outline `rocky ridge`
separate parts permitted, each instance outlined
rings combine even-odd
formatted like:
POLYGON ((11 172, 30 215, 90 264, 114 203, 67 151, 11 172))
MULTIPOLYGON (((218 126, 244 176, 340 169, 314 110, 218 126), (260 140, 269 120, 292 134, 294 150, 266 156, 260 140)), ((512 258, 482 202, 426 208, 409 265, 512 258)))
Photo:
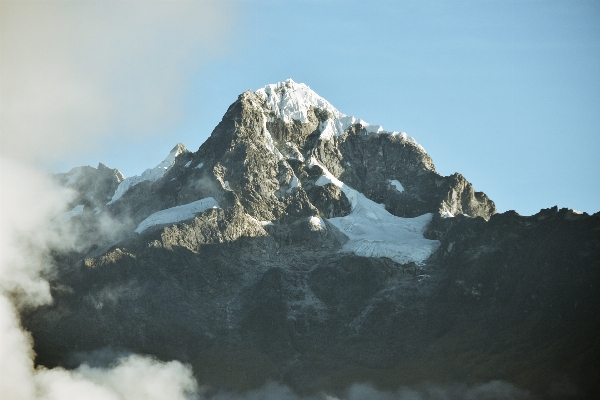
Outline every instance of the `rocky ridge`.
POLYGON ((351 382, 368 380, 387 387, 429 379, 443 382, 505 379, 543 396, 549 396, 553 380, 567 380, 579 396, 599 393, 593 383, 600 370, 595 357, 600 347, 593 333, 598 327, 600 252, 600 217, 551 208, 529 218, 513 213, 497 214, 494 204, 484 193, 475 191, 462 175, 440 176, 424 149, 405 133, 391 132, 343 114, 303 84, 288 81, 244 93, 231 105, 207 141, 194 154, 178 144, 164 162, 129 181, 101 164, 97 170, 84 166, 56 178, 79 192, 75 203, 84 205, 83 214, 72 222, 90 225, 96 217, 119 221, 118 236, 94 241, 94 230, 88 233, 90 245, 78 253, 56 255, 61 271, 53 282, 54 304, 25 314, 24 323, 33 334, 40 365, 72 367, 98 348, 138 352, 191 363, 200 382, 217 388, 248 389, 270 380, 282 381, 301 392, 340 389, 351 382), (184 220, 154 225, 138 234, 135 230, 148 216, 211 197, 218 205, 184 220), (374 239, 371 227, 382 227, 386 237, 374 239), (462 337, 473 345, 461 345, 462 337))

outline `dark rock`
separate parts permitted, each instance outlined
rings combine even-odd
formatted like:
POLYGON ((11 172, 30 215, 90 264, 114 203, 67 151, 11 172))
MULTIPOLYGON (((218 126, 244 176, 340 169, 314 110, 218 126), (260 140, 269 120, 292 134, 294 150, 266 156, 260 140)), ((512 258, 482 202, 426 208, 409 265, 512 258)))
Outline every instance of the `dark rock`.
POLYGON ((78 252, 54 255, 58 269, 51 281, 54 304, 24 312, 23 323, 34 337, 38 365, 71 367, 100 348, 153 355, 164 360, 176 359, 192 364, 201 383, 220 389, 246 390, 275 379, 305 393, 345 389, 350 383, 369 381, 388 389, 427 381, 477 383, 501 378, 546 398, 553 383, 564 380, 577 387, 579 398, 597 398, 600 394, 600 347, 597 334, 600 329, 600 213, 591 216, 553 207, 528 218, 511 211, 497 215, 494 203, 458 174, 445 177, 437 173, 429 155, 406 134, 369 133, 361 123, 351 126, 340 136, 321 138, 322 124, 333 116, 326 110, 310 106, 305 122, 280 120, 257 93, 245 92, 232 104, 209 138, 194 154, 183 150, 162 179, 138 183, 116 201, 105 207, 122 178, 115 169, 86 167, 56 176, 59 181, 79 191, 75 204, 102 208, 104 217, 122 221, 123 233, 100 241, 93 212, 78 220, 88 241, 98 240, 78 252), (398 264, 388 258, 367 258, 341 252, 347 239, 328 219, 351 214, 353 205, 337 184, 317 182, 327 172, 399 217, 412 217, 434 213, 424 237, 440 241, 440 247, 425 263, 398 264), (155 226, 139 235, 133 232, 138 223, 156 211, 188 203, 211 196, 220 204, 185 221, 155 226))
POLYGON ((92 211, 95 207, 103 207, 112 197, 117 187, 124 179, 123 175, 116 169, 112 169, 101 163, 95 168, 88 166, 76 167, 66 173, 61 173, 54 175, 57 182, 72 189, 77 193, 71 204, 74 206, 82 203, 88 211, 92 211))

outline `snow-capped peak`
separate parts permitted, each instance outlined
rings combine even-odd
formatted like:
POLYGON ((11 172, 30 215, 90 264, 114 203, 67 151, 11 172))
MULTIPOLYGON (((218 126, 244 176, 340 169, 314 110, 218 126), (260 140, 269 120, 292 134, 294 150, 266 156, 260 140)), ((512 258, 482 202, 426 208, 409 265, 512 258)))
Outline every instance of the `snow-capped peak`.
MULTIPOLYGON (((145 170, 142 174, 142 178, 146 174, 152 174, 154 170, 159 169, 167 170, 174 164, 175 160, 180 154, 185 153, 190 151, 182 143, 178 143, 170 152, 168 156, 158 165, 154 168, 145 170)), ((157 178, 152 180, 159 179, 157 178)))
POLYGON ((311 107, 323 109, 327 111, 335 117, 339 117, 344 116, 327 101, 317 94, 306 85, 302 83, 297 83, 290 79, 285 80, 287 81, 267 85, 263 88, 259 89, 256 93, 263 98, 271 110, 276 112, 279 118, 288 124, 293 119, 306 123, 308 120, 307 113, 311 107))
POLYGON ((346 115, 340 112, 327 101, 316 93, 305 84, 294 82, 291 78, 285 81, 273 84, 269 84, 255 92, 259 96, 265 101, 269 111, 274 112, 278 118, 289 124, 294 119, 304 123, 308 123, 308 112, 310 108, 323 110, 328 112, 329 118, 320 124, 321 139, 329 140, 336 136, 342 136, 349 127, 356 124, 362 125, 368 133, 378 133, 396 135, 401 135, 415 144, 424 152, 426 151, 404 132, 386 131, 379 125, 373 125, 355 117, 346 115))
POLYGON ((179 143, 170 151, 168 156, 159 164, 156 167, 147 169, 140 175, 138 175, 127 178, 120 183, 115 192, 111 200, 107 204, 111 204, 123 196, 124 193, 132 187, 143 181, 155 181, 161 178, 174 164, 176 159, 180 154, 190 152, 183 144, 179 143))

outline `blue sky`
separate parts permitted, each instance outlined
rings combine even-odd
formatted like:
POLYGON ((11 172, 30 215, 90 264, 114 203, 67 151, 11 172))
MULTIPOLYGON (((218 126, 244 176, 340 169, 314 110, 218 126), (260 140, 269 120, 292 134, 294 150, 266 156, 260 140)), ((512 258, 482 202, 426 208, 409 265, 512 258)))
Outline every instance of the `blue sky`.
MULTIPOLYGON (((307 1, 256 0, 228 3, 229 22, 209 55, 190 52, 183 61, 195 66, 180 73, 181 88, 176 94, 179 116, 150 134, 116 140, 110 134, 91 150, 63 157, 51 167, 65 171, 76 165, 103 162, 131 176, 159 163, 178 141, 195 151, 209 135, 228 107, 243 91, 290 78, 306 84, 344 113, 391 130, 405 131, 425 147, 441 174, 462 173, 474 186, 495 201, 500 212, 513 209, 526 216, 555 205, 593 213, 600 209, 600 3, 592 1, 307 1)), ((113 130, 126 130, 121 125, 113 130)))

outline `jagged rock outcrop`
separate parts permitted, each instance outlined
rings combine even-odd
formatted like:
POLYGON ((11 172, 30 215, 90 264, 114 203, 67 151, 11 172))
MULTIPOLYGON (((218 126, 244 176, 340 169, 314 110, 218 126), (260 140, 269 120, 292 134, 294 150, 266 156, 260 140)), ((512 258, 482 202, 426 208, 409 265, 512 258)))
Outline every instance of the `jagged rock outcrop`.
POLYGON ((125 179, 121 172, 116 169, 112 169, 100 162, 98 167, 84 166, 74 168, 66 173, 55 174, 55 178, 58 183, 74 190, 76 195, 71 203, 73 206, 81 204, 90 209, 90 211, 97 207, 103 207, 112 197, 119 184, 125 179))
POLYGON ((425 150, 404 133, 383 131, 381 127, 342 114, 304 85, 289 81, 244 93, 231 105, 207 141, 194 154, 178 144, 160 165, 126 181, 99 184, 93 179, 77 188, 83 197, 106 199, 99 212, 70 218, 75 225, 93 225, 93 217, 120 221, 119 234, 74 253, 57 255, 58 272, 51 282, 54 304, 25 312, 23 322, 34 338, 39 365, 74 367, 89 353, 102 348, 151 354, 164 360, 177 359, 192 365, 199 382, 217 389, 248 390, 271 380, 283 382, 304 393, 341 389, 356 381, 369 381, 388 388, 425 381, 474 383, 502 378, 542 397, 594 398, 600 376, 600 345, 595 335, 600 327, 600 215, 578 214, 570 210, 549 209, 527 218, 512 212, 497 214, 494 203, 458 174, 445 177, 438 174, 425 150), (203 199, 215 207, 188 208, 203 199), (566 382, 562 393, 554 382, 566 382))
POLYGON ((430 157, 414 140, 403 133, 391 132, 373 132, 371 126, 360 120, 352 119, 347 128, 335 135, 330 134, 330 125, 338 126, 345 117, 322 99, 315 101, 313 91, 306 95, 307 88, 291 81, 276 85, 272 96, 291 97, 302 104, 293 106, 305 112, 305 118, 286 121, 277 117, 277 112, 270 109, 264 93, 245 92, 230 107, 207 141, 193 154, 182 150, 173 158, 171 167, 158 179, 140 181, 110 205, 112 214, 127 216, 137 223, 153 212, 183 204, 205 197, 212 197, 228 206, 238 203, 242 205, 248 214, 261 221, 268 221, 310 216, 335 217, 348 212, 349 203, 344 194, 325 193, 314 185, 324 172, 323 168, 350 187, 364 194, 375 202, 384 204, 389 212, 400 217, 415 217, 427 213, 480 216, 487 219, 496 212, 494 204, 485 194, 476 191, 459 173, 446 178, 436 173, 430 157), (398 182, 402 187, 401 192, 391 182, 398 182))

